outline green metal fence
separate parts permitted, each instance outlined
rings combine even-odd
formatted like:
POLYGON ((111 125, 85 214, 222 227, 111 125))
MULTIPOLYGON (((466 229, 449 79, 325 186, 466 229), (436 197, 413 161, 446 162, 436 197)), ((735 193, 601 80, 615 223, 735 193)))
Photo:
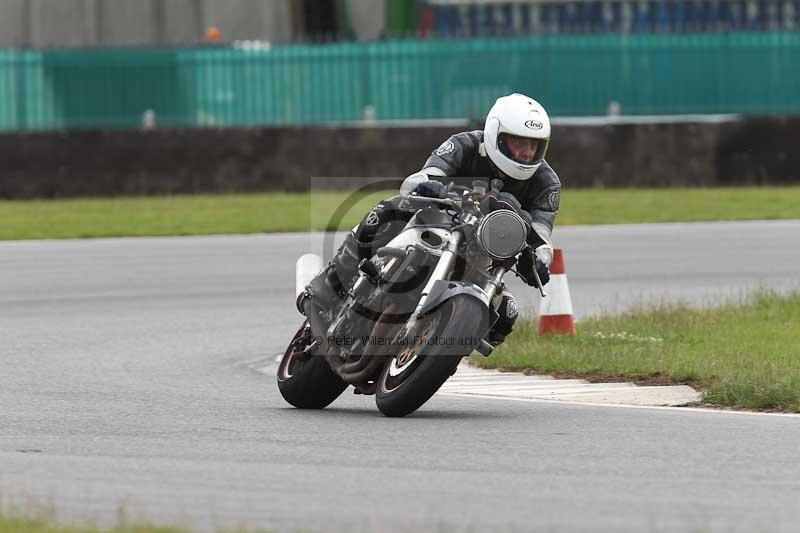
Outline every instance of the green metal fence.
POLYGON ((0 51, 0 130, 100 127, 139 127, 146 112, 153 111, 158 126, 209 126, 309 124, 359 121, 370 107, 376 120, 480 118, 496 97, 515 91, 527 93, 539 99, 554 116, 604 115, 613 100, 625 115, 707 113, 800 114, 800 32, 784 33, 692 35, 559 35, 521 38, 438 41, 409 41, 263 47, 258 46, 173 50, 0 51))

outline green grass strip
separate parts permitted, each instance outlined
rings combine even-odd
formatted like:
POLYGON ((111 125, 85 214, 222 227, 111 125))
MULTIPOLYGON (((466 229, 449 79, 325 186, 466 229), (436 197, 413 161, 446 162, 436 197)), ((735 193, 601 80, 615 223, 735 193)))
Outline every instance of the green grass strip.
POLYGON ((8 518, 0 517, 0 533, 188 533, 187 530, 182 529, 148 526, 141 526, 123 525, 108 529, 102 529, 90 527, 74 527, 58 525, 46 520, 42 520, 18 518, 8 518))
MULTIPOLYGON (((0 516, 0 533, 192 533, 190 529, 144 525, 132 525, 124 522, 111 528, 99 528, 91 526, 71 526, 59 525, 55 521, 47 519, 34 519, 9 516, 0 516)), ((220 530, 220 533, 270 533, 270 531, 260 530, 245 530, 241 529, 229 530, 220 530)))
POLYGON ((386 193, 355 196, 345 193, 289 194, 275 193, 246 195, 211 195, 127 198, 12 201, 0 201, 0 240, 53 238, 235 234, 286 232, 302 232, 325 229, 330 225, 337 227, 353 227, 375 203, 385 197, 386 193))
POLYGON ((622 376, 633 380, 657 377, 697 385, 704 393, 704 402, 719 406, 755 409, 770 409, 800 412, 800 319, 800 293, 783 296, 762 292, 741 303, 730 303, 717 308, 697 310, 682 306, 663 306, 637 310, 618 316, 603 316, 580 321, 577 325, 578 334, 574 336, 537 336, 535 322, 526 322, 517 326, 506 342, 488 358, 473 356, 472 361, 486 368, 531 369, 541 373, 565 372, 605 380, 622 376))
POLYGON ((588 224, 656 223, 704 221, 800 219, 800 186, 788 187, 756 187, 689 189, 684 188, 664 189, 599 189, 565 190, 562 195, 561 209, 556 222, 561 225, 588 224))
MULTIPOLYGON (((240 234, 302 231, 352 228, 375 203, 394 193, 382 192, 365 195, 331 193, 295 194, 207 195, 133 198, 0 201, 0 240, 93 237, 240 234)), ((800 219, 800 187, 761 187, 757 188, 694 189, 614 189, 564 190, 557 225, 772 219, 800 219)))

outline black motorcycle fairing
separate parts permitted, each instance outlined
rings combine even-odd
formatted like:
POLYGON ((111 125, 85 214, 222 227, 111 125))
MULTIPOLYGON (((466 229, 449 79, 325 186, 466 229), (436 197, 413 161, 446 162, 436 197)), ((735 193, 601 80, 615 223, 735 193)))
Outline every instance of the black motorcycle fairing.
POLYGON ((452 217, 438 207, 428 207, 417 211, 412 217, 406 225, 406 229, 418 227, 435 228, 450 229, 452 226, 452 217))

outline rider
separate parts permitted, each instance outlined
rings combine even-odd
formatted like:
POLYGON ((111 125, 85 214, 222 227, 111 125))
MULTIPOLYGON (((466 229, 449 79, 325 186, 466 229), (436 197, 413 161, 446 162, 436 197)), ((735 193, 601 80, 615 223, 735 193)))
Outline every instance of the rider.
MULTIPOLYGON (((549 281, 549 266, 552 260, 551 232, 559 208, 561 183, 557 175, 544 159, 549 143, 551 127, 547 113, 537 101, 521 94, 515 93, 498 99, 487 115, 484 129, 455 134, 434 150, 419 172, 407 177, 400 189, 423 197, 446 197, 447 185, 439 180, 453 178, 502 179, 502 193, 509 193, 517 199, 529 223, 546 242, 532 252, 523 253, 517 265, 517 271, 527 284, 535 286, 534 269, 544 285, 549 281)), ((377 249, 385 245, 402 230, 413 214, 402 196, 395 196, 378 204, 345 239, 336 256, 309 286, 309 292, 324 307, 330 306, 337 296, 344 295, 353 282, 360 260, 371 257, 377 249)), ((486 338, 495 346, 502 343, 511 330, 518 315, 518 306, 513 296, 504 288, 497 310, 499 317, 486 338)))

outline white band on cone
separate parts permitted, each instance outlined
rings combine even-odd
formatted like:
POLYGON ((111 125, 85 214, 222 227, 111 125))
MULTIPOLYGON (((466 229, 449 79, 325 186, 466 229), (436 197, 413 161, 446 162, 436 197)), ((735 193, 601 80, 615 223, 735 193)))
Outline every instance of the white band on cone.
POLYGON ((566 274, 552 274, 548 284, 545 288, 547 296, 541 299, 540 316, 555 315, 572 315, 573 311, 569 289, 566 274))

